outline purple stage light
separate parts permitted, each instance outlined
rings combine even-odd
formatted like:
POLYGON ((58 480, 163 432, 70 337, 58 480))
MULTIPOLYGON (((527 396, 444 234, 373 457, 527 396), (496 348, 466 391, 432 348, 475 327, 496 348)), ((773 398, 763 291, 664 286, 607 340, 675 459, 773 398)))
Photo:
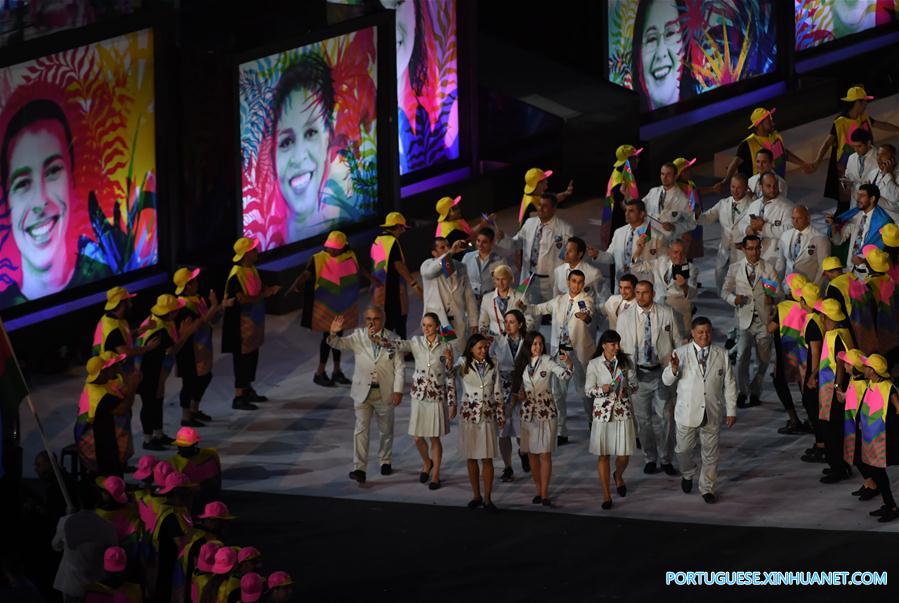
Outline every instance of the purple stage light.
POLYGON ((454 170, 401 187, 401 198, 405 198, 420 193, 442 186, 454 183, 469 178, 471 173, 470 168, 466 167, 454 170))

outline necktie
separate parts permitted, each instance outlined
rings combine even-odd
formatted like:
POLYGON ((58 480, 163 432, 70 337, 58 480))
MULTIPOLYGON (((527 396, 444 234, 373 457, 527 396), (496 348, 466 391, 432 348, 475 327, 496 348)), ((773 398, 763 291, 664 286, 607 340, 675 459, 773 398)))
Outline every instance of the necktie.
POLYGON ((737 201, 735 200, 732 204, 732 223, 736 223, 737 220, 736 220, 739 213, 739 209, 737 201))
POLYGON ((543 222, 540 222, 534 237, 531 249, 530 258, 530 264, 532 271, 536 267, 539 257, 540 249, 540 245, 545 225, 543 222))
POLYGON ((747 275, 749 281, 750 287, 754 288, 755 283, 756 279, 756 268, 754 264, 749 264, 748 262, 747 267, 748 274, 747 275))
POLYGON ((666 190, 663 188, 660 195, 659 202, 659 210, 660 214, 663 211, 666 198, 666 190))
POLYGON ((625 272, 630 265, 632 258, 635 230, 632 226, 631 228, 626 241, 624 259, 624 267, 625 272))
POLYGON ((762 219, 764 220, 766 207, 768 203, 764 201, 761 205, 760 214, 759 214, 762 219))
POLYGON ((702 372, 704 377, 706 373, 706 368, 708 353, 708 348, 701 348, 699 355, 699 362, 702 372))
POLYGON ((865 173, 865 166, 866 158, 863 154, 859 157, 860 173, 860 177, 863 178, 865 173))
POLYGON ((644 319, 643 340, 643 348, 644 364, 648 366, 654 365, 654 351, 652 343, 652 328, 650 311, 643 311, 644 319))
POLYGON ((798 258, 801 248, 801 232, 797 232, 793 243, 792 250, 792 259, 795 260, 798 258))
POLYGON ((862 254, 862 250, 864 239, 865 230, 867 223, 867 215, 862 214, 862 218, 859 224, 859 227, 853 244, 852 253, 852 257, 858 256, 862 254))
POLYGON ((573 307, 573 302, 574 300, 569 297, 569 302, 566 313, 561 325, 560 332, 560 345, 567 345, 570 343, 570 339, 568 323, 570 318, 573 307))

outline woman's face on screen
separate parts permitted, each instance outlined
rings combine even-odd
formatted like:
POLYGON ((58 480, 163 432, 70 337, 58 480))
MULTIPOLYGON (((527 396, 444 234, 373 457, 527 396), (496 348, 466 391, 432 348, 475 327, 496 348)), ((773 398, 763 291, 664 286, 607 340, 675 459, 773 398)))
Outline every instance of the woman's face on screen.
POLYGON ((280 191, 294 219, 308 220, 316 210, 328 157, 329 135, 321 109, 311 89, 303 88, 294 91, 287 97, 278 120, 276 136, 276 166, 280 191))
POLYGON ((641 52, 642 74, 651 108, 656 108, 673 104, 679 100, 680 77, 683 69, 684 47, 679 23, 676 3, 672 0, 656 0, 651 2, 646 11, 646 17, 641 35, 641 52))

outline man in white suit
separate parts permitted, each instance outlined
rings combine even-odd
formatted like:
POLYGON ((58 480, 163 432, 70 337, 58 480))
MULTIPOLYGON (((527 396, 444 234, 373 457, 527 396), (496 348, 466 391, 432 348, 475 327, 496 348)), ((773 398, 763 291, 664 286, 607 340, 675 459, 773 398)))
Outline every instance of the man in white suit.
POLYGON ((714 490, 719 459, 719 437, 722 420, 730 429, 736 421, 736 385, 726 350, 718 346, 711 345, 711 321, 704 316, 693 319, 691 332, 693 341, 677 349, 672 355, 671 361, 662 374, 663 381, 668 387, 677 383, 677 390, 674 414, 676 425, 676 451, 682 475, 681 487, 684 493, 690 493, 697 468, 692 453, 698 438, 700 443, 701 459, 699 490, 706 504, 717 502, 714 490))
POLYGON ((464 254, 461 261, 465 266, 471 287, 477 302, 480 303, 481 299, 495 288, 492 276, 493 270, 498 266, 506 263, 505 259, 494 250, 496 234, 492 228, 482 227, 477 233, 475 240, 475 249, 464 254))
POLYGON ((336 349, 354 351, 355 365, 350 394, 354 402, 355 421, 354 436, 354 468, 348 476, 360 484, 365 483, 368 458, 369 433, 372 414, 376 415, 380 435, 379 456, 381 475, 392 474, 392 454, 394 419, 394 408, 401 403, 404 386, 404 363, 402 355, 397 353, 390 342, 398 338, 393 332, 384 329, 384 312, 379 306, 369 306, 364 315, 365 327, 354 329, 348 336, 337 336, 338 332, 344 329, 344 318, 339 314, 332 323, 327 344, 336 349))
POLYGON ((708 224, 719 223, 721 228, 721 238, 715 262, 715 278, 717 289, 721 289, 729 265, 743 258, 743 254, 736 245, 741 242, 744 235, 745 225, 740 228, 745 216, 748 220, 748 209, 753 199, 748 193, 746 175, 737 172, 731 177, 730 184, 731 197, 723 198, 711 208, 702 213, 698 219, 699 224, 708 224))
POLYGON ((632 273, 639 279, 652 280, 651 272, 638 273, 632 272, 631 265, 636 261, 653 259, 664 253, 667 249, 664 236, 650 221, 647 217, 646 208, 643 202, 639 200, 631 200, 625 204, 625 217, 627 224, 615 230, 607 251, 597 250, 594 259, 603 264, 613 264, 617 275, 632 273))
POLYGON ((647 262, 635 263, 632 267, 635 271, 642 272, 648 271, 652 273, 654 282, 655 298, 656 303, 662 303, 670 307, 681 324, 681 330, 684 334, 689 331, 693 310, 693 300, 698 293, 697 282, 698 270, 687 260, 685 245, 681 239, 673 240, 668 249, 668 253, 647 262))
POLYGON ((762 241, 761 257, 773 266, 776 262, 779 253, 778 246, 781 235, 790 227, 793 204, 781 195, 776 173, 767 171, 760 179, 763 193, 763 197, 752 202, 742 222, 745 234, 759 236, 762 241))
POLYGON ((876 169, 877 163, 877 154, 870 132, 858 127, 850 136, 850 143, 854 150, 848 159, 845 172, 842 179, 843 183, 849 190, 849 198, 854 200, 859 186, 867 181, 866 176, 872 169, 876 169))
POLYGON ((878 188, 880 201, 879 205, 890 217, 895 222, 899 217, 899 168, 896 163, 896 148, 891 144, 884 144, 877 149, 875 165, 871 167, 864 178, 864 182, 872 184, 878 188))
POLYGON ((566 243, 564 262, 555 268, 553 276, 553 282, 554 296, 562 295, 568 292, 568 276, 574 270, 580 270, 585 277, 583 291, 593 298, 594 306, 598 301, 598 296, 603 283, 603 276, 600 270, 585 259, 587 248, 585 241, 578 237, 570 237, 566 243))
MULTIPOLYGON (((775 267, 781 281, 786 274, 800 273, 810 282, 821 284, 823 259, 830 256, 831 245, 828 237, 811 226, 809 212, 806 206, 795 206, 792 212, 792 223, 793 227, 782 234, 778 245, 780 253, 775 267)), ((787 290, 785 282, 783 290, 787 290)))
POLYGON ((674 445, 673 420, 673 401, 661 378, 662 371, 669 361, 671 353, 682 341, 680 326, 669 307, 654 302, 654 290, 651 281, 638 281, 636 288, 636 305, 630 307, 618 317, 617 330, 621 338, 621 349, 634 360, 638 379, 638 388, 633 400, 639 436, 645 460, 644 473, 650 474, 659 472, 658 463, 667 475, 678 475, 672 464, 674 445))
MULTIPOLYGON (((536 315, 549 314, 552 318, 550 345, 551 355, 558 359, 561 351, 565 351, 573 363, 572 373, 577 395, 584 399, 585 368, 592 358, 596 348, 596 323, 592 296, 584 291, 584 273, 579 270, 572 270, 568 277, 568 291, 547 302, 535 305, 531 309, 536 315)), ((564 444, 568 442, 567 420, 567 392, 570 379, 563 381, 553 379, 553 389, 558 411, 557 431, 558 435, 558 444, 564 444)))
POLYGON ((688 197, 677 184, 677 167, 671 162, 662 165, 660 172, 661 185, 651 189, 643 199, 648 216, 657 222, 667 241, 670 242, 695 228, 695 221, 688 197))
POLYGON ((610 330, 617 330, 618 317, 626 311, 630 306, 636 305, 635 290, 638 281, 637 277, 632 274, 624 274, 619 278, 618 287, 619 293, 611 295, 600 307, 601 312, 606 316, 610 330))
POLYGON ((760 257, 761 242, 758 236, 747 235, 743 241, 744 259, 730 266, 721 293, 721 298, 734 307, 739 336, 737 342, 737 370, 736 381, 739 392, 736 406, 745 407, 749 398, 748 406, 759 406, 762 383, 770 363, 772 339, 767 327, 775 307, 774 298, 764 291, 773 285, 776 291, 777 275, 775 269, 760 257), (757 369, 753 378, 749 380, 749 365, 753 347, 756 353, 757 369))
MULTIPOLYGON (((756 167, 756 173, 747 180, 748 188, 755 199, 763 199, 763 190, 760 182, 761 176, 767 172, 774 170, 774 165, 773 152, 765 148, 760 148, 756 153, 755 161, 756 167)), ((779 175, 774 172, 777 178, 779 192, 783 197, 788 198, 788 187, 786 181, 779 175)))
POLYGON ((457 337, 452 343, 453 351, 457 356, 461 355, 467 336, 478 331, 479 309, 463 263, 453 258, 453 254, 457 253, 466 246, 464 241, 455 241, 451 249, 446 238, 435 237, 432 248, 432 258, 424 261, 420 268, 423 286, 423 313, 433 312, 439 316, 441 327, 452 327, 457 337))
POLYGON ((568 239, 574 235, 573 227, 556 215, 556 198, 550 194, 545 194, 541 199, 536 216, 528 218, 514 237, 503 239, 499 245, 504 248, 520 248, 522 252, 522 263, 520 273, 520 282, 524 282, 532 273, 536 277, 528 289, 527 296, 529 303, 538 303, 552 298, 552 274, 554 269, 562 263, 561 251, 568 239))

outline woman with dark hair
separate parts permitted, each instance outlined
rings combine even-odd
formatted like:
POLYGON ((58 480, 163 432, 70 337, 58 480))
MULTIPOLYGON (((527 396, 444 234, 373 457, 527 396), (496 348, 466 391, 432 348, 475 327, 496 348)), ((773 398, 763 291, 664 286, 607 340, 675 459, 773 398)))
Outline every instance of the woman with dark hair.
POLYGON ((558 443, 556 436, 558 411, 552 391, 553 376, 564 383, 572 377, 573 361, 563 348, 559 353, 559 358, 565 361, 565 366, 551 358, 546 352, 545 340, 542 334, 535 330, 526 334, 515 361, 512 389, 517 400, 522 402, 520 411, 521 423, 521 450, 529 455, 532 476, 538 492, 531 502, 551 506, 548 489, 552 471, 552 454, 558 443))
POLYGON ((303 54, 282 73, 275 90, 272 108, 274 137, 273 160, 278 187, 287 210, 286 242, 293 242, 307 238, 313 228, 317 233, 340 219, 340 208, 322 203, 322 193, 328 178, 330 142, 334 132, 335 89, 330 67, 321 53, 314 51, 303 54))
POLYGON ((686 43, 680 21, 680 15, 683 10, 678 0, 642 0, 638 6, 633 29, 632 70, 636 89, 640 94, 642 109, 652 110, 671 105, 694 95, 696 87, 686 60, 686 43))
POLYGON ((431 490, 440 489, 440 472, 443 450, 441 437, 449 433, 449 421, 456 416, 457 408, 455 385, 452 376, 453 358, 452 347, 440 337, 440 319, 434 312, 426 312, 421 323, 423 335, 394 342, 398 352, 412 353, 415 363, 411 393, 412 398, 408 432, 412 436, 423 463, 419 478, 420 483, 428 483, 431 490), (430 456, 428 450, 427 440, 430 440, 430 456))
POLYGON ((503 395, 499 371, 495 361, 488 354, 489 340, 481 334, 473 334, 467 341, 458 371, 462 387, 461 411, 461 431, 460 453, 467 461, 468 475, 474 498, 467 504, 471 510, 483 505, 485 509, 494 512, 498 511, 491 498, 494 473, 493 460, 497 451, 497 425, 502 429, 504 422, 503 395), (480 489, 481 473, 483 474, 483 497, 480 489))
POLYGON ((601 335, 596 354, 587 366, 585 389, 586 394, 594 399, 591 435, 589 452, 598 456, 598 472, 603 495, 602 508, 608 510, 612 505, 610 486, 610 456, 616 456, 616 469, 613 475, 618 494, 626 497, 627 489, 622 477, 631 456, 636 447, 636 434, 631 396, 637 389, 637 380, 634 366, 629 357, 620 348, 621 337, 615 330, 607 330, 601 335))
MULTIPOLYGON (((526 320, 524 314, 519 310, 513 309, 507 311, 504 315, 504 333, 494 335, 490 349, 490 355, 495 359, 499 369, 503 393, 504 411, 507 420, 499 435, 499 444, 500 454, 504 463, 504 469, 500 479, 504 482, 511 482, 514 478, 512 463, 512 438, 518 436, 517 422, 512 411, 513 402, 512 397, 512 383, 515 366, 515 359, 522 348, 523 336, 522 330, 526 327, 526 320)), ((528 456, 519 450, 519 456, 521 460, 523 471, 530 472, 530 464, 528 456)))

